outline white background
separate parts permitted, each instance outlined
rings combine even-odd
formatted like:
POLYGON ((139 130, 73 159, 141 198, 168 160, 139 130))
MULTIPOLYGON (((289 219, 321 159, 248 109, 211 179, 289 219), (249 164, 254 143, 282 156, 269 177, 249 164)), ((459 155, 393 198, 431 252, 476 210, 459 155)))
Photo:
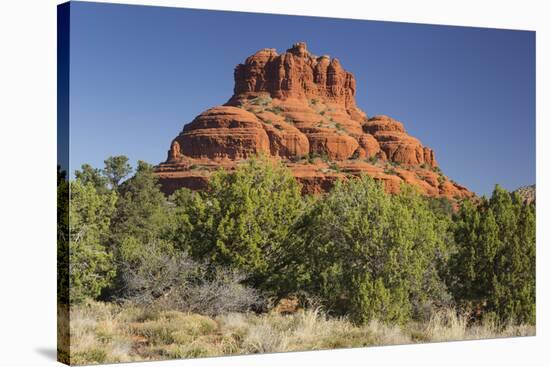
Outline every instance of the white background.
MULTIPOLYGON (((0 366, 26 366, 59 365, 55 361, 56 334, 55 281, 56 253, 55 248, 56 208, 56 7, 58 1, 43 0, 31 1, 10 0, 1 2, 0 24, 0 196, 0 366)), ((374 1, 344 0, 332 1, 278 0, 213 0, 181 1, 125 1, 129 3, 319 16, 535 30, 537 34, 537 318, 537 337, 358 349, 156 362, 149 366, 310 366, 358 365, 489 366, 550 365, 550 347, 549 271, 542 264, 549 264, 548 239, 548 191, 549 128, 547 124, 549 115, 550 23, 544 1, 504 1, 378 0, 374 1)), ((532 121, 518 121, 518 130, 524 124, 532 121)))

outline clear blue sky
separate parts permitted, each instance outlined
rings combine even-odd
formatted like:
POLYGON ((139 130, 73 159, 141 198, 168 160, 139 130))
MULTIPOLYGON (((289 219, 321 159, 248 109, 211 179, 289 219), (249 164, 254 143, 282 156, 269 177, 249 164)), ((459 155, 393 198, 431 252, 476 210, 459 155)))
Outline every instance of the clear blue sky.
POLYGON ((224 103, 232 95, 234 66, 261 48, 276 48, 280 53, 298 41, 305 41, 313 54, 338 57, 344 68, 355 75, 357 82, 357 103, 368 115, 387 114, 403 122, 409 133, 434 149, 442 170, 450 177, 479 194, 490 194, 496 182, 508 189, 535 183, 535 32, 442 26, 227 12, 202 11, 186 9, 73 2, 71 6, 70 114, 71 120, 71 173, 85 162, 101 168, 106 156, 123 154, 129 156, 134 164, 138 158, 156 164, 165 160, 170 142, 188 122, 205 109, 224 103))

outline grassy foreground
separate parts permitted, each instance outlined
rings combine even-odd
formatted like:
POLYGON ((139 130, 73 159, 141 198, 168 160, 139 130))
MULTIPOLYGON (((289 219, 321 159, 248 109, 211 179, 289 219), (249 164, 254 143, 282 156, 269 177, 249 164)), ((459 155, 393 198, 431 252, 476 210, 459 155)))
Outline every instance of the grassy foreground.
POLYGON ((218 316, 214 318, 175 311, 159 311, 132 306, 95 302, 87 302, 71 309, 70 335, 71 353, 71 364, 107 363, 244 354, 311 350, 444 341, 535 335, 535 326, 497 326, 488 324, 467 327, 466 317, 457 316, 453 310, 444 310, 437 313, 424 323, 412 323, 403 327, 387 325, 374 321, 364 326, 357 326, 345 319, 328 318, 317 310, 307 310, 288 315, 272 313, 258 315, 250 313, 237 313, 218 316))

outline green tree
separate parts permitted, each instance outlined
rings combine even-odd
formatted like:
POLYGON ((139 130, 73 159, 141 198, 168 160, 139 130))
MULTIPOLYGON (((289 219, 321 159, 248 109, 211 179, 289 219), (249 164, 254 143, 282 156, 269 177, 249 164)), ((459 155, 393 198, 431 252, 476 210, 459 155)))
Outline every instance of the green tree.
POLYGON ((105 193, 109 190, 107 188, 108 180, 100 169, 94 168, 88 164, 84 164, 81 166, 81 170, 75 170, 75 178, 85 185, 91 183, 98 192, 105 193))
POLYGON ((445 197, 427 197, 428 202, 431 209, 437 213, 451 218, 454 212, 453 204, 451 200, 445 197))
POLYGON ((179 206, 185 203, 189 222, 187 228, 191 228, 189 250, 196 259, 208 259, 212 263, 232 267, 243 271, 251 275, 250 282, 257 286, 261 286, 284 249, 281 247, 291 227, 302 212, 304 206, 300 191, 300 187, 287 168, 280 163, 273 162, 263 156, 249 161, 232 172, 220 170, 211 176, 207 192, 190 195, 180 194, 176 202, 179 206))
POLYGON ((535 323, 535 212, 534 205, 523 203, 517 194, 512 195, 497 185, 490 200, 484 200, 477 206, 465 202, 455 219, 454 235, 457 249, 450 262, 451 276, 450 287, 458 303, 466 307, 471 308, 482 314, 494 315, 502 322, 535 323))
POLYGON ((294 228, 288 242, 288 260, 280 273, 289 276, 288 289, 302 290, 323 300, 328 309, 339 314, 349 313, 356 322, 363 323, 375 318, 389 322, 403 323, 413 317, 414 305, 437 296, 441 288, 437 265, 446 254, 445 241, 447 222, 434 214, 429 208, 427 202, 410 187, 403 187, 400 195, 392 196, 386 193, 381 184, 364 175, 360 179, 338 182, 326 198, 319 200, 294 228))
POLYGON ((116 252, 123 241, 130 237, 132 237, 143 243, 148 243, 160 239, 169 237, 171 232, 172 223, 167 206, 167 201, 158 184, 158 178, 154 175, 152 166, 144 161, 138 161, 138 166, 135 175, 121 184, 118 188, 119 198, 116 207, 116 211, 111 224, 111 240, 116 252))
POLYGON ((70 182, 69 229, 70 234, 69 245, 69 259, 70 303, 81 302, 86 297, 96 298, 104 287, 109 286, 115 273, 112 257, 105 244, 107 239, 110 221, 114 210, 117 197, 115 193, 99 194, 91 183, 84 185, 78 180, 70 182))
POLYGON ((175 247, 184 252, 191 252, 191 237, 193 234, 193 222, 197 223, 197 220, 192 221, 190 215, 196 215, 196 209, 195 205, 203 202, 199 199, 196 203, 194 195, 201 195, 186 188, 180 188, 169 198, 170 202, 173 206, 170 211, 173 222, 173 233, 171 240, 175 247))
POLYGON ((128 163, 129 159, 123 155, 119 156, 111 156, 104 161, 105 167, 103 170, 104 174, 112 188, 116 190, 119 185, 121 180, 128 176, 132 171, 132 166, 128 163))

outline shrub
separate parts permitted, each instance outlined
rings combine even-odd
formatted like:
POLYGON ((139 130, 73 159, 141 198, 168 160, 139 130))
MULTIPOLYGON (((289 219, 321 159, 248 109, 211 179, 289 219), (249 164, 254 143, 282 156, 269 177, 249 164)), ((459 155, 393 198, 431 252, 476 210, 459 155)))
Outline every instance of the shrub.
POLYGON ((117 196, 114 191, 107 194, 98 194, 92 183, 82 184, 79 179, 70 183, 69 228, 69 295, 71 303, 78 303, 88 297, 97 298, 103 289, 110 285, 115 273, 115 269, 112 255, 106 247, 109 225, 116 206, 117 196))
POLYGON ((442 215, 450 217, 453 215, 454 211, 452 201, 445 197, 428 197, 427 200, 430 207, 433 211, 442 215))
POLYGON ((461 209, 455 219, 454 237, 457 245, 457 252, 452 256, 450 266, 451 272, 450 287, 458 303, 466 307, 472 308, 482 314, 493 314, 502 322, 524 323, 535 324, 535 242, 536 223, 534 205, 522 203, 517 194, 513 196, 497 185, 490 200, 484 200, 477 206, 468 201, 462 204, 461 209))
POLYGON ((110 227, 110 241, 116 258, 121 245, 130 237, 142 243, 146 243, 159 239, 170 239, 175 225, 175 217, 170 215, 165 196, 160 190, 158 178, 153 172, 153 167, 145 162, 139 160, 135 175, 119 186, 119 197, 110 227))
POLYGON ((274 162, 265 157, 250 160, 233 172, 219 171, 211 176, 207 191, 196 194, 186 210, 191 222, 192 232, 190 236, 190 252, 195 259, 206 259, 212 263, 240 270, 250 275, 249 282, 256 286, 261 286, 263 278, 272 271, 272 265, 285 249, 281 247, 290 229, 304 208, 300 186, 287 168, 280 162, 274 162))
POLYGON ((340 167, 334 162, 331 162, 329 166, 330 169, 334 171, 338 172, 340 171, 340 167))
POLYGON ((320 157, 320 155, 316 152, 312 152, 307 155, 307 159, 308 163, 312 164, 316 162, 314 161, 320 157))
POLYGON ((273 106, 275 107, 266 108, 266 111, 272 112, 273 113, 279 115, 281 114, 283 110, 278 106, 273 106))
POLYGON ((121 273, 124 284, 123 298, 129 300, 138 305, 155 305, 165 309, 199 313, 209 315, 215 315, 228 312, 243 312, 248 310, 251 306, 259 304, 261 298, 255 290, 241 283, 246 277, 242 274, 234 270, 230 270, 220 267, 213 267, 205 263, 194 261, 185 253, 177 250, 167 243, 158 242, 145 245, 130 241, 123 246, 121 273))
POLYGON ((378 157, 375 155, 368 158, 369 163, 374 164, 376 164, 378 161, 378 157))
POLYGON ((269 96, 259 96, 250 100, 250 104, 255 105, 260 105, 265 106, 271 103, 272 101, 271 97, 269 96))
POLYGON ((385 192, 381 184, 366 175, 358 179, 338 182, 326 198, 315 203, 312 208, 295 226, 287 246, 290 259, 279 272, 287 275, 287 292, 298 289, 321 298, 328 311, 338 314, 349 314, 357 323, 367 323, 374 318, 387 322, 402 323, 410 319, 415 312, 414 306, 428 299, 438 300, 443 298, 438 270, 438 259, 445 255, 445 246, 447 222, 436 216, 428 207, 426 201, 410 187, 403 187, 399 195, 391 196, 385 192))

